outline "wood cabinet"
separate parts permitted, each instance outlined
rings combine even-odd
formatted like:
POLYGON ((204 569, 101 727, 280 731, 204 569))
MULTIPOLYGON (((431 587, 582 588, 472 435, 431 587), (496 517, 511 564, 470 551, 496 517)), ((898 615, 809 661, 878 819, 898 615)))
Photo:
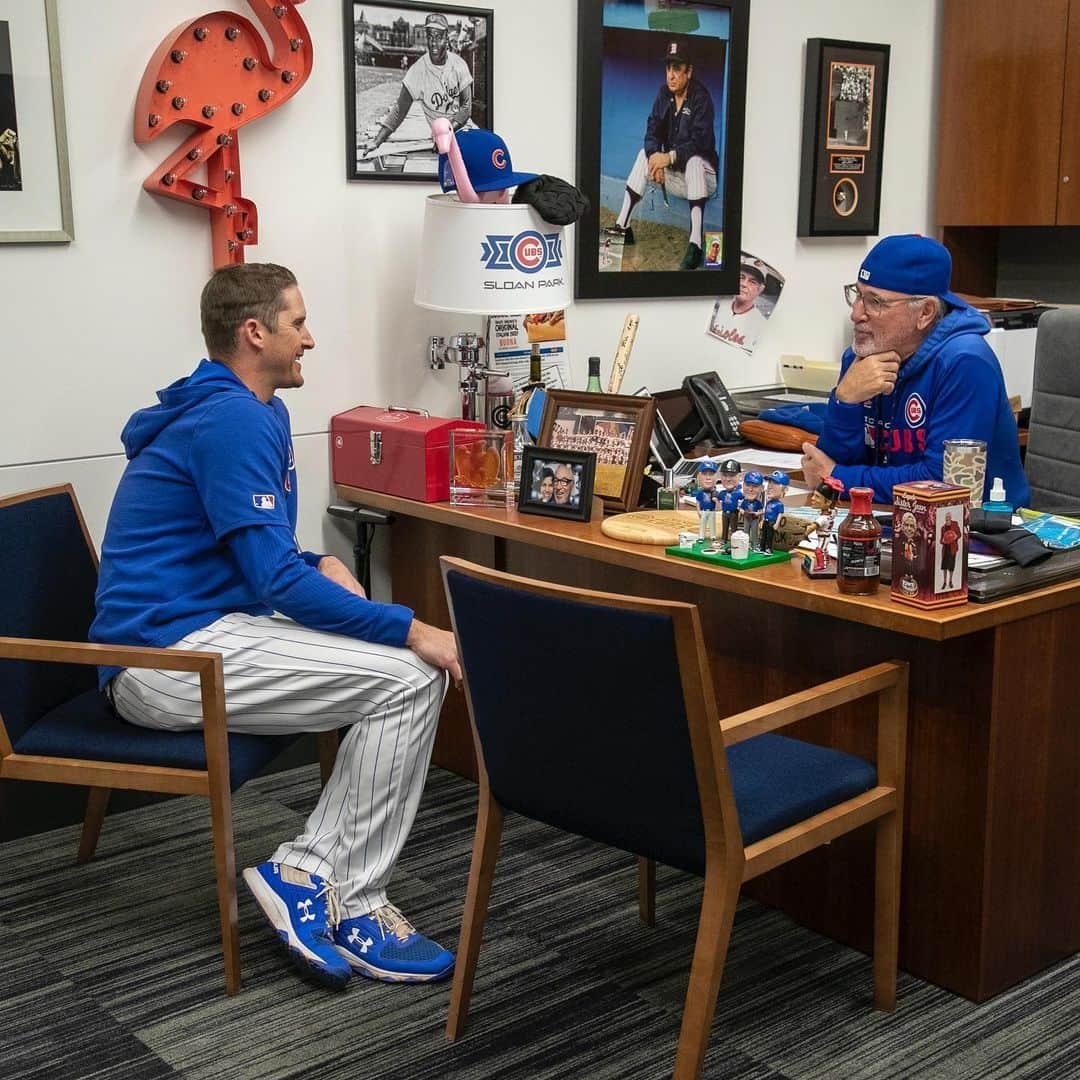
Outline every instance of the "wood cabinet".
POLYGON ((1080 0, 1029 0, 1020 6, 1013 0, 946 0, 943 11, 940 90, 937 219, 942 227, 1080 225, 1080 0))

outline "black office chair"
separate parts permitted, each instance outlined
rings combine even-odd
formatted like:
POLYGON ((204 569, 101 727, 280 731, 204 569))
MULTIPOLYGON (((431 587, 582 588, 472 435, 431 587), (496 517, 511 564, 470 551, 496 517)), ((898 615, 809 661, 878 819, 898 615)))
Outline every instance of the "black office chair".
POLYGON ((1056 309, 1045 314, 1039 319, 1036 340, 1034 377, 1025 470, 1031 489, 1031 505, 1036 509, 1074 515, 1080 512, 1080 310, 1056 309))
POLYGON ((890 1010, 895 1003, 898 936, 899 878, 907 705, 907 666, 884 663, 722 720, 717 708, 696 606, 576 590, 518 578, 444 556, 440 561, 463 666, 480 779, 478 819, 447 1027, 447 1038, 455 1040, 465 1024, 506 809, 655 861, 705 876, 702 906, 675 1066, 678 1079, 700 1075, 740 887, 746 881, 862 825, 877 823, 874 994, 875 1006, 890 1010), (796 721, 873 694, 878 697, 878 750, 876 766, 851 755, 770 733, 796 721))
MULTIPOLYGON (((256 774, 300 736, 269 736, 226 733, 222 657, 213 652, 93 645, 85 640, 93 618, 98 562, 71 484, 0 498, 0 748, 0 780, 24 780, 89 786, 89 797, 77 862, 87 862, 94 853, 112 788, 209 797, 227 993, 236 994, 241 984, 230 793, 256 774), (197 732, 166 732, 139 727, 121 720, 97 685, 96 664, 199 672, 204 729, 197 732)), ((324 784, 333 765, 338 732, 320 736, 319 749, 324 784)))

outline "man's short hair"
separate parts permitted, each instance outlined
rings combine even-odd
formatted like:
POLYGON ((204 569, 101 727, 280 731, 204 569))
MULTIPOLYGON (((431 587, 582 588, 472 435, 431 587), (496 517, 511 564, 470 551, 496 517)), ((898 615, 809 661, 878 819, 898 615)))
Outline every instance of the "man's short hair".
POLYGON ((200 305, 202 331, 210 359, 230 359, 235 352, 237 331, 248 318, 255 318, 272 332, 276 332, 278 317, 285 307, 284 290, 297 284, 295 275, 285 267, 270 263, 250 263, 230 265, 217 269, 203 288, 200 305))

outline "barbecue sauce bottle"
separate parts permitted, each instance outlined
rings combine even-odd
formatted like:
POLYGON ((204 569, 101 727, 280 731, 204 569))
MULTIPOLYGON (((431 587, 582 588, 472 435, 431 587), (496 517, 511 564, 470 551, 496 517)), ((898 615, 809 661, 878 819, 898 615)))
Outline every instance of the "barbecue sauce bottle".
POLYGON ((852 487, 849 492, 851 510, 837 531, 838 562, 837 567, 837 586, 841 593, 852 595, 873 595, 878 587, 880 576, 881 527, 873 517, 871 504, 873 493, 871 488, 852 487))

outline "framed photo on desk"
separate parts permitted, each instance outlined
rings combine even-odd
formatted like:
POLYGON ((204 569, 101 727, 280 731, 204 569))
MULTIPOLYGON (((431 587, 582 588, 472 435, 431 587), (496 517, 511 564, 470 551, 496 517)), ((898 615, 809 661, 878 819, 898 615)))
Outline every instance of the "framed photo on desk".
POLYGON ((639 496, 656 406, 652 397, 554 390, 547 393, 538 442, 538 446, 596 455, 594 494, 602 499, 607 511, 627 511, 635 508, 639 496))

